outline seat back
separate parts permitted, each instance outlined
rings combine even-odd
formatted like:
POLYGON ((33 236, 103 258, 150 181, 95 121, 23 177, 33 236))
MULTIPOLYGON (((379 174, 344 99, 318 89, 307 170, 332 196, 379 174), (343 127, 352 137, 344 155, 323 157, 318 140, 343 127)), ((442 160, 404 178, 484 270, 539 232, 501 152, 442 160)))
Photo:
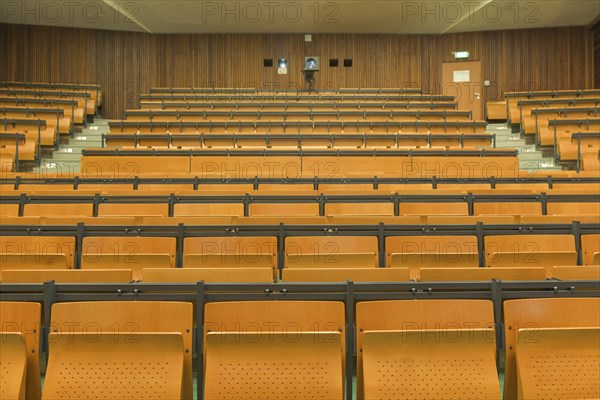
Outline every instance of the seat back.
POLYGON ((600 256, 599 258, 600 250, 600 234, 593 234, 591 235, 581 235, 581 241, 583 256, 583 260, 585 265, 600 265, 600 256))
MULTIPOLYGON (((4 334, 20 334, 24 340, 26 351, 27 364, 26 371, 26 384, 25 395, 27 399, 39 399, 41 395, 41 387, 39 361, 39 349, 41 325, 42 321, 41 306, 39 303, 0 301, 0 330, 4 334)), ((2 342, 2 353, 4 352, 4 342, 2 342)))
POLYGON ((154 301, 132 302, 105 301, 103 302, 87 302, 55 303, 52 308, 52 325, 56 333, 75 332, 82 332, 84 327, 89 335, 89 329, 97 333, 111 333, 111 335, 98 335, 102 337, 112 337, 116 328, 119 333, 129 334, 136 338, 139 332, 154 333, 174 332, 180 333, 183 339, 184 356, 183 379, 183 399, 192 400, 192 341, 193 319, 193 307, 191 303, 154 301))
POLYGON ((336 331, 341 333, 342 348, 345 348, 345 323, 344 304, 340 302, 318 301, 243 301, 241 302, 218 302, 206 304, 205 309, 204 336, 209 332, 244 332, 250 335, 276 331, 288 331, 290 335, 300 332, 332 332, 336 331))
POLYGON ((516 344, 516 364, 518 373, 517 382, 519 399, 587 399, 598 398, 600 394, 600 328, 558 328, 548 329, 531 328, 518 331, 519 340, 516 344))
POLYGON ((90 340, 90 333, 62 333, 49 334, 50 352, 42 399, 47 400, 61 398, 96 399, 102 398, 109 399, 143 398, 148 399, 182 399, 182 382, 184 374, 184 347, 182 335, 178 332, 133 333, 114 333, 108 334, 98 333, 90 340))
POLYGON ((229 282, 239 283, 244 282, 255 283, 262 282, 271 283, 273 280, 273 271, 271 267, 266 268, 144 268, 142 274, 143 282, 174 282, 185 283, 202 281, 207 282, 218 282, 220 283, 229 282))
POLYGON ((74 259, 75 247, 75 237, 45 236, 0 236, 0 272, 4 269, 21 269, 72 268, 74 259))
POLYGON ((477 238, 473 236, 395 236, 397 237, 386 237, 386 244, 387 266, 395 268, 398 267, 408 267, 411 272, 411 278, 418 280, 419 268, 438 268, 477 267, 479 263, 477 242, 477 238))
POLYGON ((236 398, 252 400, 296 398, 330 400, 343 399, 343 357, 342 336, 339 331, 329 332, 289 332, 272 332, 255 335, 244 332, 211 332, 207 334, 206 351, 205 398, 215 400, 236 398))
POLYGON ((344 282, 348 281, 359 282, 405 282, 409 281, 409 270, 406 268, 391 269, 387 268, 284 268, 282 271, 282 281, 291 282, 344 282))
POLYGON ((287 238, 285 244, 285 263, 286 267, 297 267, 301 268, 312 267, 328 268, 349 267, 364 268, 377 266, 378 243, 376 236, 301 236, 287 238))
POLYGON ((504 323, 506 347, 506 359, 504 389, 504 399, 513 400, 518 399, 518 392, 517 373, 515 357, 515 349, 524 336, 517 336, 520 329, 564 328, 575 327, 600 327, 600 298, 539 298, 537 299, 530 299, 508 300, 504 302, 504 323))
POLYGON ((142 267, 175 267, 176 239, 164 237, 94 237, 83 238, 81 265, 81 269, 132 269, 133 279, 140 279, 142 267))
POLYGON ((364 395, 363 390, 364 379, 363 374, 363 332, 370 331, 425 330, 470 329, 487 329, 494 326, 493 306, 491 301, 481 300, 399 300, 395 301, 383 301, 361 302, 356 304, 357 356, 357 393, 360 399, 364 395))
POLYGON ((486 263, 488 267, 513 267, 517 266, 538 267, 543 267, 548 269, 554 265, 573 265, 577 263, 577 255, 574 236, 570 235, 506 235, 502 236, 486 236, 485 241, 486 263))
POLYGON ((26 390, 27 354, 25 340, 22 334, 14 332, 10 333, 0 332, 0 341, 1 345, 0 358, 0 392, 3 399, 24 399, 26 390))
POLYGON ((600 281, 600 265, 593 265, 591 266, 556 266, 552 268, 551 277, 555 279, 566 280, 596 280, 600 281))
POLYGON ((488 329, 458 329, 409 331, 364 331, 362 346, 363 360, 364 399, 386 398, 407 399, 446 399, 495 400, 500 398, 500 389, 495 360, 495 335, 493 327, 488 329))
POLYGON ((546 279, 546 271, 544 268, 528 267, 521 267, 511 268, 422 268, 420 271, 420 276, 419 280, 423 282, 466 281, 488 281, 492 279, 510 281, 527 281, 531 280, 538 281, 542 281, 546 279))
POLYGON ((57 283, 129 283, 132 279, 131 270, 127 269, 103 270, 81 270, 5 270, 2 275, 2 281, 5 283, 43 283, 47 281, 54 281, 57 283))

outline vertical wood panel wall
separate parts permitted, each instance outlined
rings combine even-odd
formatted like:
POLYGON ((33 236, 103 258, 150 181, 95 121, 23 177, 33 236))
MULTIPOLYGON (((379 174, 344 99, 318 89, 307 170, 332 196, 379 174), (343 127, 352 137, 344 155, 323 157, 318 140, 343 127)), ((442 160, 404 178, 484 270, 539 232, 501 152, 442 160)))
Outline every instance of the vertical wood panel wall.
POLYGON ((441 84, 441 63, 453 61, 452 51, 466 50, 471 52, 471 60, 481 60, 484 77, 492 82, 492 86, 483 91, 487 100, 501 99, 504 92, 513 90, 572 89, 592 88, 594 83, 593 60, 594 38, 591 30, 585 27, 500 31, 439 35, 313 34, 313 42, 305 43, 303 34, 224 34, 154 35, 138 33, 0 24, 0 45, 3 60, 0 64, 0 80, 55 82, 96 82, 102 84, 105 92, 104 117, 121 118, 125 109, 135 107, 138 95, 153 87, 194 87, 211 86, 226 87, 305 88, 300 70, 304 55, 317 55, 321 57, 321 71, 316 75, 318 87, 421 87, 432 93, 444 93, 441 84), (263 58, 288 58, 289 75, 278 76, 275 68, 263 68, 263 58), (329 68, 329 58, 339 58, 340 67, 329 68), (353 68, 342 67, 344 58, 353 58, 353 68))
POLYGON ((594 50, 593 48, 594 58, 594 80, 595 88, 600 88, 600 20, 596 20, 598 21, 593 25, 592 29, 593 39, 593 44, 594 50))

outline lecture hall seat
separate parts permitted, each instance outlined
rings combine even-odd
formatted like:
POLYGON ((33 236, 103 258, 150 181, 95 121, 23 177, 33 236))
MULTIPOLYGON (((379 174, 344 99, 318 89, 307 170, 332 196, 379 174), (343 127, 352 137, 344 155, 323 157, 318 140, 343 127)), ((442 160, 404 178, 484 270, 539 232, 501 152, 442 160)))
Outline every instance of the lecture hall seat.
POLYGON ((411 272, 411 279, 418 280, 419 268, 455 268, 459 267, 474 268, 479 266, 477 238, 473 236, 442 236, 433 235, 429 236, 386 236, 386 261, 388 267, 408 267, 411 272))
POLYGON ((357 398, 362 399, 406 398, 415 399, 484 399, 495 400, 500 398, 500 389, 496 367, 493 305, 491 301, 483 300, 395 300, 359 302, 356 306, 357 351, 357 398))
MULTIPOLYGON (((24 340, 26 355, 25 378, 22 380, 25 386, 24 391, 25 397, 13 397, 7 396, 7 398, 21 399, 23 398, 36 400, 40 399, 41 393, 40 364, 39 354, 41 333, 42 315, 41 303, 0 301, 0 330, 3 335, 16 335, 20 338, 13 336, 9 339, 15 347, 20 347, 19 342, 24 340)), ((4 367, 0 380, 5 378, 12 382, 13 376, 8 376, 4 375, 4 367)), ((5 356, 4 351, 5 343, 3 340, 0 344, 2 351, 0 351, 2 358, 5 356)), ((22 393, 23 388, 19 386, 16 393, 22 393)), ((11 374, 15 372, 10 367, 10 371, 5 371, 11 374)), ((0 386, 4 387, 4 383, 0 386)))
POLYGON ((335 236, 300 236, 288 237, 285 242, 285 268, 309 268, 313 267, 326 268, 363 268, 376 267, 378 250, 377 238, 373 236, 335 236))
POLYGON ((278 400, 284 398, 306 398, 330 400, 343 399, 345 331, 344 305, 340 302, 316 301, 246 301, 209 303, 205 307, 205 398, 212 400, 238 398, 259 400, 266 399, 278 400))
MULTIPOLYGON (((519 331, 523 329, 534 329, 538 331, 545 329, 570 328, 600 328, 600 299, 596 298, 537 298, 533 299, 508 300, 503 303, 504 314, 504 326, 506 345, 506 353, 504 391, 504 399, 509 400, 523 399, 518 370, 515 356, 521 342, 528 341, 537 337, 537 333, 520 335, 519 331)), ((556 389, 555 394, 549 393, 549 398, 563 398, 563 384, 547 389, 556 389)), ((584 398, 600 398, 600 392, 593 396, 584 398)), ((579 362, 576 358, 568 357, 574 363, 579 362)), ((540 362, 549 360, 540 359, 540 362)))
POLYGON ((89 332, 49 333, 49 356, 43 389, 42 400, 53 400, 58 398, 97 399, 162 399, 169 400, 182 399, 182 381, 184 377, 184 344, 181 332, 126 332, 108 332, 97 334, 92 341, 89 332))
MULTIPOLYGON (((73 362, 81 360, 78 355, 71 352, 68 337, 84 333, 84 337, 76 341, 77 350, 84 352, 99 352, 99 364, 118 359, 124 370, 144 381, 143 389, 155 398, 174 398, 172 392, 162 394, 155 386, 155 379, 163 379, 162 389, 166 389, 167 382, 171 381, 171 376, 176 380, 179 396, 174 397, 189 400, 193 399, 192 359, 193 304, 182 302, 158 301, 90 301, 84 302, 54 303, 52 307, 52 334, 57 335, 56 350, 65 354, 52 359, 57 353, 50 348, 51 352, 48 369, 57 366, 54 372, 60 371, 60 359, 73 362), (126 352, 140 352, 142 357, 156 369, 149 372, 140 370, 139 360, 126 352), (167 369, 183 360, 182 372, 172 375, 167 369), (176 357, 169 367, 159 364, 168 357, 176 357), (102 342, 96 343, 89 343, 90 330, 102 342), (139 348, 127 346, 139 344, 139 348), (165 352, 163 359, 162 351, 163 347, 165 352), (148 335, 147 340, 141 337, 148 335), (131 339, 139 339, 138 343, 131 339)), ((130 384, 127 377, 125 382, 118 378, 99 385, 97 380, 91 379, 76 382, 86 386, 90 390, 108 390, 115 389, 128 390, 130 384)), ((44 398, 49 400, 57 397, 52 392, 56 387, 59 392, 63 390, 54 385, 44 388, 44 398)), ((114 398, 140 398, 141 392, 134 392, 114 398)), ((46 386, 50 377, 57 383, 61 377, 55 374, 46 378, 46 386)), ((78 398, 82 393, 78 388, 70 387, 77 392, 72 398, 78 398)), ((103 365, 92 365, 94 372, 103 365)))

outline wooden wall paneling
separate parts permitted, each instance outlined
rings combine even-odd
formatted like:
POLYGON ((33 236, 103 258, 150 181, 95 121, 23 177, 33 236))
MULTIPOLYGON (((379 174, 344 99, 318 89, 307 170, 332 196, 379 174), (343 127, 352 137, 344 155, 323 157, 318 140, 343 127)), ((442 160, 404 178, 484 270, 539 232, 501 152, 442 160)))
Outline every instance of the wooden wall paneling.
POLYGON ((452 51, 470 50, 472 60, 481 60, 484 78, 493 82, 484 92, 485 101, 502 99, 505 91, 592 88, 594 80, 594 31, 585 27, 480 32, 439 35, 412 35, 314 34, 312 42, 304 43, 304 34, 189 34, 155 35, 141 33, 0 24, 0 45, 4 62, 0 64, 0 80, 96 83, 103 85, 105 97, 102 113, 105 118, 122 118, 126 108, 136 108, 140 94, 148 92, 151 87, 192 87, 214 86, 221 87, 306 88, 300 68, 305 55, 321 56, 321 70, 316 76, 318 87, 388 87, 419 86, 429 93, 443 93, 441 82, 441 64, 453 61, 452 51), (288 75, 277 75, 277 68, 263 68, 263 58, 273 58, 275 63, 280 56, 289 59, 288 75), (329 58, 339 58, 340 67, 329 68, 329 58), (353 68, 343 67, 344 58, 353 58, 353 68))

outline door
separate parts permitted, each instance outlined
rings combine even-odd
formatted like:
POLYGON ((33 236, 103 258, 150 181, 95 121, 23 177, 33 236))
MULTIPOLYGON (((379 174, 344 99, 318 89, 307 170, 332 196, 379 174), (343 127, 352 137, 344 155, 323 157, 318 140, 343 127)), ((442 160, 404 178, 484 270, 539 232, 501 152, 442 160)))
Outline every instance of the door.
POLYGON ((483 120, 483 87, 481 61, 468 61, 466 62, 454 62, 442 64, 442 95, 454 96, 460 110, 472 111, 472 120, 483 120))

